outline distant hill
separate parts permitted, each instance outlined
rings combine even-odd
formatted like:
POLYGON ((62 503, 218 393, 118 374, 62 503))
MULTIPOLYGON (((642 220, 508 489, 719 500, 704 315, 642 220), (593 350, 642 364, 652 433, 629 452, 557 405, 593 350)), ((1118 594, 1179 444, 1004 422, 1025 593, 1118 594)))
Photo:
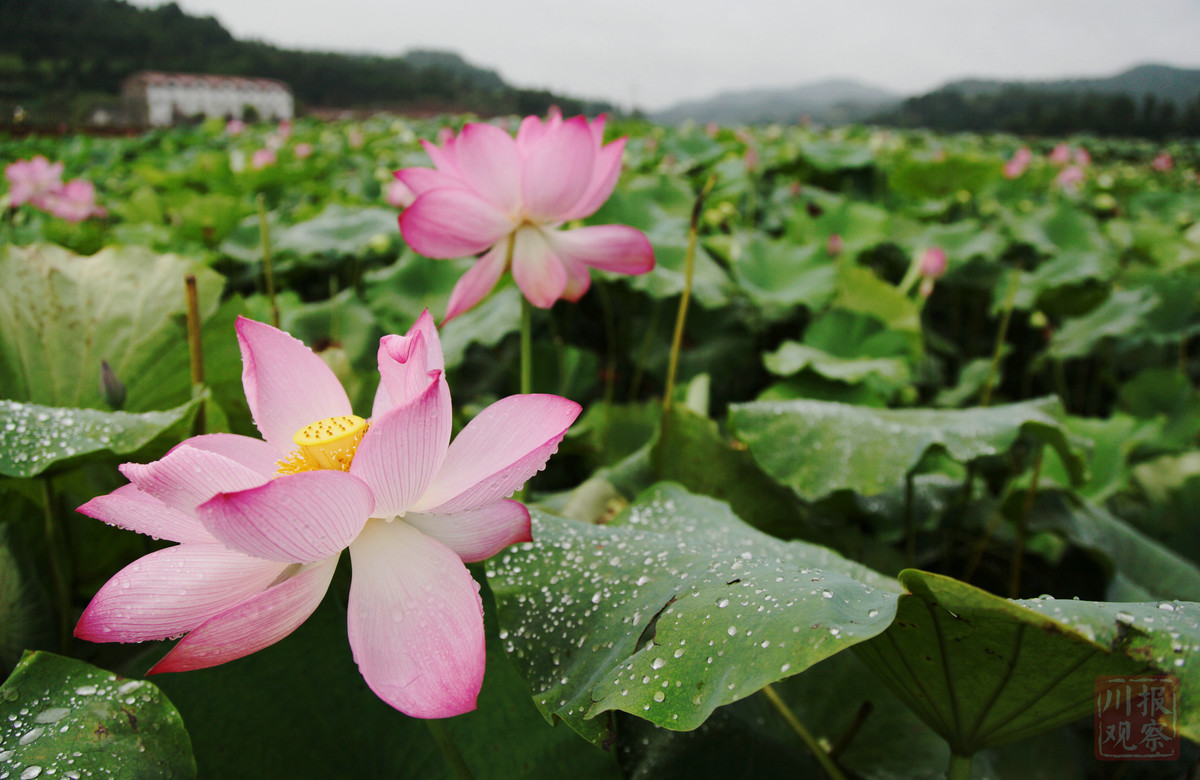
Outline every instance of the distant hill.
POLYGON ((977 79, 966 79, 949 82, 936 91, 955 91, 965 96, 992 95, 1008 90, 1021 89, 1050 93, 1113 95, 1125 94, 1139 101, 1149 94, 1161 101, 1169 101, 1180 107, 1200 94, 1200 70, 1153 64, 1147 64, 1134 67, 1117 75, 1109 77, 1027 81, 1008 81, 977 79))
POLYGON ((981 132, 1001 131, 1025 135, 1059 135, 1076 133, 1157 139, 1200 136, 1200 71, 1161 65, 1142 65, 1112 77, 1018 82, 974 79, 951 82, 927 94, 909 98, 900 105, 870 117, 872 123, 906 127, 921 127, 935 130, 981 132))
POLYGON ((725 92, 708 99, 684 102, 649 115, 655 122, 674 124, 687 120, 728 124, 746 124, 770 122, 794 122, 804 116, 826 123, 844 123, 857 121, 900 103, 902 97, 886 90, 846 79, 834 79, 794 87, 725 92))
POLYGON ((495 71, 474 66, 454 52, 414 51, 400 57, 289 50, 261 42, 236 40, 215 18, 190 16, 172 2, 152 8, 138 8, 121 0, 0 0, 0 124, 20 105, 35 124, 82 121, 96 105, 115 100, 124 78, 143 70, 275 78, 289 83, 299 107, 474 112, 485 115, 507 113, 541 114, 553 103, 569 113, 605 111, 609 106, 583 102, 541 90, 518 89, 505 83, 495 71))

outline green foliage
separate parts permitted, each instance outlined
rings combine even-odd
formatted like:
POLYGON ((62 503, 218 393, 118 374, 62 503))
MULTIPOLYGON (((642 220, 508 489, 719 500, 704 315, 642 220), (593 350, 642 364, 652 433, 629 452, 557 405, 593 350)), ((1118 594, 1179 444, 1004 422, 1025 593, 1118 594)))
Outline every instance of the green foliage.
POLYGON ((128 680, 83 662, 45 652, 28 652, 0 689, 0 745, 4 747, 0 764, 9 774, 33 778, 43 773, 82 777, 91 775, 134 780, 168 777, 195 778, 197 774, 192 745, 180 714, 158 687, 143 680, 128 680))
POLYGON ((596 745, 612 741, 612 724, 604 713, 619 709, 675 731, 698 727, 715 707, 737 700, 882 631, 891 620, 897 586, 891 581, 824 548, 800 542, 781 542, 743 525, 724 504, 688 493, 677 485, 665 484, 650 489, 608 526, 593 526, 538 514, 532 544, 500 554, 488 567, 488 577, 497 600, 502 640, 532 689, 535 701, 545 717, 561 719, 596 745))
MULTIPOLYGON (((807 127, 671 129, 611 120, 610 133, 628 136, 623 173, 610 200, 582 224, 626 223, 647 232, 659 264, 639 278, 597 272, 582 299, 533 312, 535 390, 568 396, 588 409, 525 494, 534 504, 533 538, 479 566, 488 635, 488 671, 478 710, 445 724, 477 776, 687 777, 821 771, 761 690, 767 683, 851 775, 873 778, 941 776, 951 751, 976 751, 976 776, 1077 778, 1087 775, 1087 731, 1054 725, 1088 711, 1089 675, 1133 668, 1177 674, 1185 688, 1184 738, 1197 738, 1194 608, 1200 597, 1200 541, 1193 514, 1200 497, 1200 366, 1193 341, 1200 332, 1200 202, 1192 147, 1086 139, 1092 161, 1076 191, 1062 189, 1041 141, 1026 173, 1010 181, 1001 173, 1018 142, 1013 138, 807 127), (717 182, 700 212, 696 267, 670 414, 661 410, 695 193, 715 174, 717 182), (945 273, 922 279, 919 259, 934 246, 946 251, 945 273), (1172 172, 1148 167, 1164 148, 1177 162, 1172 172), (988 592, 1058 597, 1013 603, 988 592)), ((372 408, 379 337, 406 331, 426 308, 438 319, 472 258, 428 260, 404 248, 383 193, 395 168, 430 163, 418 142, 465 120, 377 117, 361 122, 296 121, 287 140, 265 125, 226 136, 220 122, 126 138, 0 138, 5 160, 45 155, 95 182, 108 216, 75 226, 26 206, 5 211, 0 237, 0 667, 7 673, 27 648, 54 648, 127 674, 143 672, 163 647, 71 644, 68 629, 94 591, 123 566, 163 544, 110 527, 72 510, 123 483, 112 462, 154 458, 189 435, 203 407, 209 429, 258 436, 243 395, 236 317, 273 320, 311 346, 340 378, 360 414, 372 408), (198 278, 206 387, 192 387, 182 292, 186 273, 198 278), (269 143, 279 148, 275 165, 250 171, 238 163, 269 143), (273 298, 267 292, 258 202, 270 233, 273 298), (123 409, 112 387, 101 393, 102 362, 127 390, 123 409)), ((292 636, 248 658, 210 669, 156 678, 182 712, 204 777, 450 776, 424 725, 392 711, 367 689, 346 645, 343 571, 324 605, 292 636)), ((457 428, 517 386, 520 293, 507 274, 487 298, 440 329, 457 428)), ((153 774, 146 757, 125 764, 153 774)), ((454 67, 431 54, 428 68, 454 67)))

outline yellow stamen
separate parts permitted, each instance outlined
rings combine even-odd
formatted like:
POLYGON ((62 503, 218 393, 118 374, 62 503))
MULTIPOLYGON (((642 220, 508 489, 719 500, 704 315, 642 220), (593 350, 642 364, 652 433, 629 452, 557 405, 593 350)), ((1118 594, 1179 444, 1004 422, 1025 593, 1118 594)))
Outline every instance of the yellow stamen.
POLYGON ((322 419, 303 428, 294 435, 293 440, 298 448, 279 464, 279 474, 292 474, 303 471, 322 469, 332 469, 348 471, 358 445, 369 427, 369 422, 357 416, 349 415, 322 419))

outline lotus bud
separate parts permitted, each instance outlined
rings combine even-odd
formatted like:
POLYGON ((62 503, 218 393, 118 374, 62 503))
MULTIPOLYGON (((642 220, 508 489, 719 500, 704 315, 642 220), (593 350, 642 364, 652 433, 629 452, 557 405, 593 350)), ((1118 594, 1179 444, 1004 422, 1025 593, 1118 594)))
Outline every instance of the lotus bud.
POLYGON ((103 401, 113 410, 120 410, 123 406, 126 399, 126 388, 113 371, 106 361, 102 361, 99 383, 99 393, 103 401))

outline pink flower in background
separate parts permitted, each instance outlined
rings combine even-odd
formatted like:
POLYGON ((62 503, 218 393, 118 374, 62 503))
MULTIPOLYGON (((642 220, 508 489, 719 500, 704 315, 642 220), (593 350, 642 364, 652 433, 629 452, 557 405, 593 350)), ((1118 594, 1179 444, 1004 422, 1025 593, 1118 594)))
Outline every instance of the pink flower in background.
POLYGON ((947 257, 945 251, 940 247, 930 247, 923 252, 918 263, 918 270, 921 280, 918 290, 922 298, 928 298, 932 293, 936 280, 944 274, 947 267, 947 257))
POLYGON ((844 250, 845 243, 843 238, 839 233, 834 233, 829 235, 826 246, 826 250, 829 255, 833 257, 839 256, 844 250))
POLYGON ((1091 158, 1089 153, 1084 147, 1078 147, 1074 153, 1074 160, 1076 165, 1082 168, 1088 167, 1091 163, 1091 158))
POLYGON ((452 319, 485 298, 508 267, 508 247, 512 242, 511 269, 518 287, 533 305, 546 309, 560 298, 577 301, 590 286, 589 268, 638 275, 654 268, 654 255, 649 240, 641 231, 622 225, 587 226, 561 231, 562 224, 590 216, 610 197, 620 172, 625 138, 603 145, 604 117, 590 123, 582 116, 566 120, 554 111, 545 122, 534 116, 523 119, 515 139, 491 124, 467 124, 456 138, 440 147, 424 142, 435 168, 405 168, 395 174, 416 197, 399 218, 403 238, 416 251, 432 258, 456 258, 483 253, 451 293, 446 319, 452 319))
POLYGON ((246 124, 241 119, 230 119, 226 125, 225 131, 227 135, 235 136, 243 132, 246 128, 246 124))
POLYGON ((1173 169, 1174 165, 1172 156, 1166 152, 1162 152, 1153 159, 1151 166, 1154 170, 1161 172, 1169 171, 1173 169))
POLYGON ((350 148, 356 150, 360 149, 363 147, 365 140, 361 129, 353 126, 348 132, 347 138, 350 148))
POLYGON ((939 277, 945 273, 947 266, 947 256, 944 249, 940 247, 932 247, 925 250, 922 254, 919 264, 919 272, 923 277, 930 278, 935 278, 939 277))
POLYGON ((1072 193, 1076 192, 1085 177, 1085 173, 1080 167, 1072 165, 1062 170, 1056 178, 1056 183, 1065 191, 1072 193))
POLYGON ((1033 156, 1029 147, 1020 147, 1013 155, 1004 167, 1004 176, 1009 179, 1015 179, 1022 175, 1032 160, 1033 156))
POLYGON ((277 128, 277 133, 280 138, 287 140, 292 134, 292 125, 290 120, 284 119, 279 122, 277 128))
POLYGON ((297 159, 305 159, 311 155, 313 151, 313 148, 311 144, 306 142, 301 142, 294 147, 294 154, 297 159))
POLYGON ((38 208, 45 208, 44 204, 46 196, 62 188, 61 178, 64 170, 63 162, 50 163, 44 156, 39 155, 30 160, 18 160, 5 167, 5 175, 11 185, 10 198, 13 206, 29 203, 38 208))
POLYGON ((436 137, 436 141, 439 146, 445 146, 451 142, 452 142, 455 137, 455 132, 452 128, 444 126, 438 130, 436 137))
POLYGON ((426 311, 405 336, 384 336, 378 351, 380 383, 369 422, 353 415, 345 391, 320 357, 285 332, 244 318, 237 323, 247 401, 264 441, 225 433, 189 438, 157 462, 121 466, 130 483, 79 508, 82 513, 111 524, 179 543, 140 558, 104 584, 82 615, 74 634, 89 641, 137 642, 186 635, 150 672, 174 672, 211 667, 249 654, 283 639, 308 618, 323 598, 343 550, 349 549, 354 569, 348 604, 348 635, 354 658, 369 687, 388 704, 414 717, 446 717, 473 710, 485 670, 484 628, 479 588, 463 563, 486 559, 511 543, 530 540, 530 517, 524 505, 505 498, 545 465, 581 409, 577 403, 548 394, 505 397, 479 413, 451 443, 452 412, 438 333, 426 311))
POLYGON ((758 168, 760 161, 759 154, 754 146, 748 146, 744 154, 744 164, 747 171, 752 172, 758 168))
POLYGON ((59 189, 46 195, 43 200, 42 208, 53 215, 71 222, 80 222, 92 217, 104 217, 108 212, 96 204, 94 184, 82 179, 75 179, 68 182, 59 189))
POLYGON ((1053 164, 1061 166, 1069 164, 1072 156, 1071 149, 1066 143, 1061 143, 1056 145, 1048 156, 1048 158, 1053 164))
POLYGON ((255 151, 252 156, 251 161, 251 167, 256 170, 260 170, 268 166, 276 163, 277 157, 275 150, 271 148, 263 148, 255 151))

